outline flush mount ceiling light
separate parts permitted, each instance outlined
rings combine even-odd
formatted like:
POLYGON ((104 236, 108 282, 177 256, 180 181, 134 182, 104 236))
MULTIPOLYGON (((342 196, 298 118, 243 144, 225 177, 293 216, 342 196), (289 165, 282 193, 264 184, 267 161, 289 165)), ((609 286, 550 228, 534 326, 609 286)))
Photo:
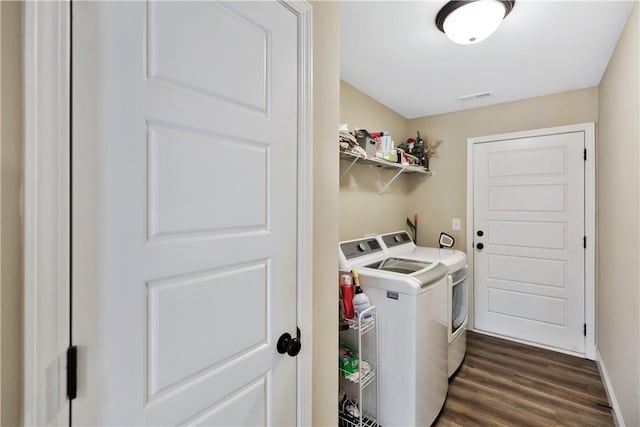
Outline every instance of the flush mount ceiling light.
POLYGON ((436 26, 452 41, 459 44, 475 44, 487 38, 496 31, 505 17, 510 13, 514 6, 516 0, 476 0, 464 1, 457 0, 453 1, 449 1, 439 12, 436 18, 436 26))

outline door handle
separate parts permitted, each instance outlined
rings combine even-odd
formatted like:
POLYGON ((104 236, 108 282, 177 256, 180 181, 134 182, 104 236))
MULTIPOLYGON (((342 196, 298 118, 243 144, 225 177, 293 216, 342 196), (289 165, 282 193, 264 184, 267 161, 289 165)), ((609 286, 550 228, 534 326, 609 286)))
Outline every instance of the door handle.
POLYGON ((287 353, 289 356, 294 357, 298 355, 301 349, 300 332, 299 328, 297 328, 297 335, 295 339, 287 332, 283 333, 279 338, 277 345, 277 349, 278 353, 282 354, 287 353))
POLYGON ((477 242, 476 247, 478 250, 482 250, 484 247, 483 243, 478 243, 477 242))
POLYGON ((481 230, 478 230, 477 232, 477 236, 482 237, 484 234, 485 233, 481 230))

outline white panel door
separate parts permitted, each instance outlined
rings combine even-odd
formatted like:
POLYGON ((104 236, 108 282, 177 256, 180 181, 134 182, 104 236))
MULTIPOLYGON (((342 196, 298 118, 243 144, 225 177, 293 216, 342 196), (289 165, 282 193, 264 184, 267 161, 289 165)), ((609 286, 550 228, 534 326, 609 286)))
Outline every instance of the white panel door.
POLYGON ((79 398, 73 402, 73 425, 293 425, 296 421, 296 359, 276 352, 276 343, 282 332, 296 333, 297 206, 298 22, 296 15, 278 2, 73 2, 73 342, 80 347, 79 398))
POLYGON ((474 144, 474 243, 475 327, 480 330, 580 353, 585 351, 584 322, 584 198, 584 159, 585 137, 583 132, 569 133, 474 144))

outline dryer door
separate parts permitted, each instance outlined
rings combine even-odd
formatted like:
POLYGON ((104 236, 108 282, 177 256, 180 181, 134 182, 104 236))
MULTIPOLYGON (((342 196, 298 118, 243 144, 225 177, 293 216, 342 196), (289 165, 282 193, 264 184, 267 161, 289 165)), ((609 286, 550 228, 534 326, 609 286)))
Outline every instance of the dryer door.
POLYGON ((453 341, 465 328, 468 315, 468 278, 466 272, 466 268, 464 268, 455 273, 450 277, 449 308, 449 342, 453 341))

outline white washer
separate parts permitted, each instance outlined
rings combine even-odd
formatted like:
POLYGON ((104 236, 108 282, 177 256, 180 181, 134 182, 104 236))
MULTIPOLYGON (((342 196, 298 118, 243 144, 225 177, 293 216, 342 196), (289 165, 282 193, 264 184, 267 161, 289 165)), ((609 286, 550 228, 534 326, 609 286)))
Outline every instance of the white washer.
POLYGON ((345 271, 355 268, 358 273, 363 290, 377 308, 379 349, 378 371, 380 395, 378 413, 379 424, 385 426, 428 426, 435 420, 445 401, 448 386, 447 373, 447 324, 446 301, 448 268, 441 263, 409 260, 398 257, 387 257, 377 238, 372 237, 364 239, 340 242, 340 270, 345 271))
POLYGON ((399 231, 378 236, 380 242, 388 256, 400 256, 406 258, 434 262, 438 261, 446 265, 449 270, 449 284, 447 304, 448 317, 448 376, 451 377, 459 367, 463 360, 466 353, 466 335, 468 315, 468 286, 466 253, 451 249, 442 249, 416 246, 405 231, 399 231))

